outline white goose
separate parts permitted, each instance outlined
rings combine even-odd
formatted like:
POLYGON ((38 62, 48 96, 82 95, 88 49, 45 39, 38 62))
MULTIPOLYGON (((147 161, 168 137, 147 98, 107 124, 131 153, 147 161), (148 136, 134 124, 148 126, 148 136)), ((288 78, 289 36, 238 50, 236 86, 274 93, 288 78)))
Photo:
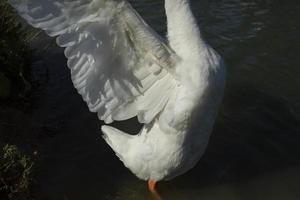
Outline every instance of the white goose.
POLYGON ((10 3, 27 22, 33 26, 45 30, 48 35, 57 37, 57 44, 65 49, 65 54, 68 59, 68 66, 71 71, 72 81, 92 112, 97 112, 99 119, 103 120, 108 124, 116 120, 126 120, 135 116, 144 126, 138 135, 132 136, 110 126, 102 126, 104 138, 120 159, 138 178, 148 181, 149 190, 155 193, 155 182, 162 180, 168 180, 184 173, 195 165, 202 155, 206 147, 223 94, 225 78, 225 70, 220 57, 202 38, 195 19, 190 9, 189 0, 165 0, 165 8, 167 17, 168 35, 168 43, 159 37, 143 20, 126 0, 9 0, 10 3))

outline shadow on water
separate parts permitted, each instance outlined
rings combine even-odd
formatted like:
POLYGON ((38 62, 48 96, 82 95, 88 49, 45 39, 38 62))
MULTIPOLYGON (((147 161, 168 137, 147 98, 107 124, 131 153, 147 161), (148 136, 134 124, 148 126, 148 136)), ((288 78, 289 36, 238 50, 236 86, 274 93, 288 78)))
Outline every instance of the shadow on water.
MULTIPOLYGON (((269 0, 262 1, 254 0, 226 0, 222 1, 212 0, 191 0, 193 10, 203 29, 203 33, 212 45, 227 61, 227 84, 224 101, 206 153, 194 169, 170 182, 163 182, 158 185, 165 200, 234 199, 299 199, 300 195, 297 187, 300 183, 300 151, 299 144, 300 138, 299 59, 297 53, 299 49, 299 3, 293 1, 269 0)), ((38 134, 42 157, 37 164, 37 185, 36 189, 37 199, 50 200, 86 200, 138 200, 149 199, 145 182, 137 179, 127 170, 101 138, 101 124, 96 115, 89 112, 87 107, 73 87, 62 51, 52 47, 41 56, 33 66, 33 78, 42 83, 42 88, 36 96, 36 104, 32 115, 33 126, 38 134)), ((163 34, 166 29, 164 20, 162 0, 130 1, 154 28, 163 34)), ((129 122, 117 123, 116 126, 131 133, 136 133, 139 127, 134 120, 129 122)), ((39 48, 49 42, 49 38, 43 37, 32 46, 39 48)))
POLYGON ((248 85, 241 84, 241 86, 227 93, 208 147, 205 154, 194 169, 169 183, 164 183, 162 189, 166 195, 166 199, 259 199, 298 199, 300 194, 296 189, 300 182, 300 162, 299 158, 300 154, 299 144, 300 138, 300 124, 284 100, 267 94, 248 85))
POLYGON ((212 135, 209 146, 205 155, 199 163, 198 168, 207 168, 194 171, 202 171, 201 176, 209 176, 209 180, 215 182, 238 181, 250 178, 263 173, 275 170, 293 166, 297 167, 300 163, 299 157, 300 153, 299 145, 300 137, 300 126, 299 122, 284 103, 285 102, 273 96, 269 96, 262 92, 247 86, 245 86, 229 93, 225 99, 224 104, 212 135))

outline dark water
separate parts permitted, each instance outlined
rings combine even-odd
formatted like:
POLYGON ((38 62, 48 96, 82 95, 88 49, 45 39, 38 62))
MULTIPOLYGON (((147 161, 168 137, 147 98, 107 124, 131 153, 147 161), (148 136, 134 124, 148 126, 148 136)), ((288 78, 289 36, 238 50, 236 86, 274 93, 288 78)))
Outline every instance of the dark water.
MULTIPOLYGON (((209 43, 223 56, 227 64, 227 84, 224 101, 206 153, 197 166, 189 172, 169 182, 163 182, 158 186, 164 200, 203 200, 286 199, 300 199, 300 98, 300 61, 299 57, 300 37, 300 1, 262 0, 191 0, 192 7, 204 34, 209 43)), ((42 84, 42 89, 37 95, 32 120, 35 126, 40 128, 44 133, 40 140, 42 158, 37 162, 37 199, 100 200, 104 199, 115 200, 138 200, 149 199, 146 185, 130 173, 117 158, 101 138, 100 127, 101 123, 94 114, 90 113, 71 83, 65 59, 60 49, 51 46, 33 66, 33 77, 42 84)), ((133 4, 150 25, 163 35, 166 31, 163 0, 134 0, 133 4)), ((38 48, 50 41, 47 37, 32 44, 38 48)), ((135 125, 131 122, 120 124, 129 130, 135 125)))

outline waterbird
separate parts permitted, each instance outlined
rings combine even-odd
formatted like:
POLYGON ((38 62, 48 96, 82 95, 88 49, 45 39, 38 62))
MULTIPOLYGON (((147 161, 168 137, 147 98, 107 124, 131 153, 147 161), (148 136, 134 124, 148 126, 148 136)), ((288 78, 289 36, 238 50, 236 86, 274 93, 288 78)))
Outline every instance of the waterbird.
POLYGON ((147 24, 127 0, 9 0, 9 2, 26 21, 34 27, 42 29, 50 36, 55 37, 58 45, 65 48, 64 53, 68 60, 67 65, 71 72, 71 76, 74 86, 87 104, 90 111, 97 113, 98 117, 107 124, 136 117, 143 127, 137 135, 128 134, 109 125, 102 125, 103 137, 119 158, 137 177, 148 182, 148 188, 153 194, 157 194, 156 183, 163 180, 169 180, 188 171, 195 166, 205 151, 224 92, 225 80, 225 66, 221 57, 205 40, 192 12, 189 0, 164 0, 167 22, 167 38, 161 37, 147 24))

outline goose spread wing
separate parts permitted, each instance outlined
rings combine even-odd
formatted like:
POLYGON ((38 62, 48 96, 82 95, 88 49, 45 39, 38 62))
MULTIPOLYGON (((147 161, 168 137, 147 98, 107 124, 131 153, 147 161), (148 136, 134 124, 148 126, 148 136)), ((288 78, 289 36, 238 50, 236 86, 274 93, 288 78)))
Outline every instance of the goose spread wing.
POLYGON ((57 44, 65 48, 65 54, 68 59, 68 67, 70 68, 73 84, 86 102, 90 110, 98 113, 99 119, 111 124, 114 120, 125 120, 137 116, 141 123, 149 123, 164 107, 174 93, 177 83, 173 71, 179 58, 170 48, 142 19, 126 0, 9 0, 10 3, 27 22, 33 26, 45 30, 48 35, 57 38, 57 44))

